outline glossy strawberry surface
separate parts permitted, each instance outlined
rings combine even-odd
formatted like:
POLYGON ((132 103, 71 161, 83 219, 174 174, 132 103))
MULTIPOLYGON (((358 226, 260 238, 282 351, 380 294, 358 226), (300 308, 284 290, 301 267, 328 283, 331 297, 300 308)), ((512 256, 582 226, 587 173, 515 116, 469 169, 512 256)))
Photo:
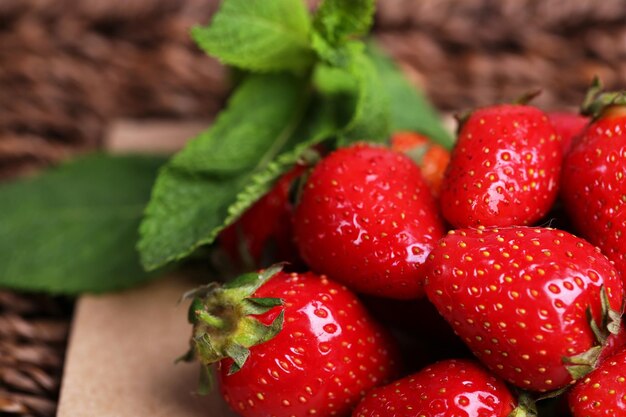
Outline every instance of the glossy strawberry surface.
POLYGON ((618 108, 609 111, 598 120, 591 124, 580 139, 565 158, 561 186, 561 195, 568 213, 574 225, 581 235, 600 248, 611 259, 615 262, 623 276, 626 280, 626 260, 624 256, 626 252, 626 109, 618 108))
POLYGON ((568 399, 573 417, 617 417, 626 416, 626 350, 621 352, 607 359, 596 369, 575 385, 568 395, 568 399))
POLYGON ((439 195, 445 171, 450 160, 450 152, 442 146, 432 142, 428 137, 414 132, 396 132, 391 139, 391 149, 406 154, 412 158, 420 168, 423 177, 435 197, 439 195))
POLYGON ((296 209, 294 227, 296 242, 305 261, 313 270, 325 274, 357 291, 370 294, 400 299, 415 298, 423 294, 421 267, 428 254, 443 233, 443 226, 439 218, 433 198, 421 175, 419 169, 408 157, 384 148, 365 145, 358 145, 336 151, 321 161, 315 168, 307 181, 296 209))
POLYGON ((284 299, 284 307, 275 307, 261 317, 262 321, 269 324, 278 314, 280 310, 284 310, 284 326, 278 335, 269 341, 250 348, 250 355, 245 364, 236 374, 227 375, 233 360, 225 359, 220 364, 219 379, 224 398, 235 411, 245 417, 290 416, 302 417, 314 415, 322 417, 347 415, 366 391, 389 380, 396 372, 396 350, 389 337, 369 316, 357 298, 346 288, 325 278, 310 273, 300 274, 289 274, 281 272, 256 291, 254 297, 275 297, 284 299))
POLYGON ((516 408, 516 401, 503 382, 499 380, 473 361, 451 359, 432 364, 419 372, 388 385, 371 391, 361 402, 353 413, 352 417, 506 417, 516 408))
POLYGON ((475 110, 463 124, 442 185, 440 204, 444 218, 455 227, 529 225, 543 217, 551 207, 557 195, 562 153, 560 140, 548 118, 543 112, 533 107, 520 105, 500 105, 475 110))
POLYGON ((453 231, 441 240, 426 264, 426 291, 429 298, 457 333, 488 368, 511 383, 525 389, 540 391, 555 390, 573 381, 563 361, 563 357, 571 357, 587 351, 597 344, 586 315, 586 309, 590 307, 596 321, 600 323, 601 305, 601 286, 605 288, 611 307, 620 311, 622 300, 622 284, 617 272, 605 256, 587 242, 559 230, 542 228, 509 227, 505 228, 469 229, 453 231))
POLYGON ((553 124, 557 134, 561 137, 561 142, 563 154, 564 156, 568 153, 576 139, 580 137, 587 126, 590 122, 590 118, 573 112, 562 111, 548 112, 549 121, 553 124))

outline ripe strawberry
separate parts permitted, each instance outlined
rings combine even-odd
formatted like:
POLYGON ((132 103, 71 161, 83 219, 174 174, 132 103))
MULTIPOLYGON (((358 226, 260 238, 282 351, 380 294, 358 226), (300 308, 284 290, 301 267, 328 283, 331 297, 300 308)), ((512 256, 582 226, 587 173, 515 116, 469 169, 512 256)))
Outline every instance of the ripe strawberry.
POLYGON ((450 232, 431 253, 426 264, 426 290, 428 297, 480 360, 493 372, 515 385, 529 390, 546 391, 561 388, 591 369, 595 365, 608 336, 619 331, 619 314, 614 310, 621 310, 622 298, 622 283, 614 267, 597 249, 583 240, 561 231, 543 228, 509 227, 505 228, 469 229, 450 232), (587 318, 587 308, 594 319, 587 318))
POLYGON ((556 197, 562 154, 560 140, 547 116, 536 108, 524 105, 499 105, 477 110, 471 114, 462 126, 442 187, 440 199, 442 213, 445 219, 456 227, 528 225, 542 218, 551 207, 556 197))
POLYGON ((600 366, 575 385, 568 395, 568 399, 573 417, 617 417, 626 415, 626 349, 619 353, 605 360, 600 366))
POLYGON ((584 130, 590 122, 589 118, 580 114, 563 111, 553 112, 548 113, 548 118, 553 125, 557 134, 561 137, 561 143, 563 155, 566 155, 569 151, 577 138, 580 137, 584 130))
POLYGON ((433 142, 427 137, 417 133, 411 132, 396 132, 391 139, 391 149, 395 151, 404 153, 411 157, 420 168, 423 177, 435 197, 439 195, 445 171, 450 159, 450 154, 448 150, 441 146, 433 142))
MULTIPOLYGON (((603 107, 597 111, 598 115, 566 157, 564 163, 561 185, 561 195, 568 213, 574 225, 581 235, 600 248, 609 258, 615 262, 625 281, 626 278, 626 190, 626 105, 603 107)), ((606 96, 600 95, 599 100, 606 96)))
POLYGON ((370 391, 353 412, 352 417, 466 417, 480 416, 485 417, 530 416, 531 412, 524 413, 522 407, 515 410, 517 402, 503 382, 497 379, 473 361, 452 359, 439 362, 429 366, 419 372, 388 385, 370 391))
POLYGON ((267 259, 262 258, 271 258, 270 261, 287 261, 296 263, 298 258, 297 251, 294 247, 292 225, 293 207, 289 200, 290 189, 293 183, 304 171, 305 167, 301 165, 297 165, 281 177, 270 191, 245 212, 238 221, 222 231, 219 237, 220 244, 226 251, 234 263, 248 263, 252 269, 266 263, 267 259))
POLYGON ((387 149, 360 144, 336 151, 324 159, 316 166, 305 185, 295 213, 294 228, 296 242, 303 258, 313 270, 320 272, 361 292, 393 298, 415 298, 423 294, 421 266, 443 231, 433 198, 422 178, 418 167, 407 157, 387 149))
POLYGON ((218 375, 222 393, 229 405, 244 417, 289 416, 316 416, 347 415, 368 389, 383 383, 395 373, 395 347, 387 335, 368 315, 358 299, 344 287, 325 278, 309 273, 300 274, 279 272, 280 267, 272 267, 260 274, 250 273, 220 287, 210 285, 192 292, 187 296, 194 299, 190 311, 190 319, 195 323, 190 352, 185 358, 197 358, 205 367, 219 361, 218 375))

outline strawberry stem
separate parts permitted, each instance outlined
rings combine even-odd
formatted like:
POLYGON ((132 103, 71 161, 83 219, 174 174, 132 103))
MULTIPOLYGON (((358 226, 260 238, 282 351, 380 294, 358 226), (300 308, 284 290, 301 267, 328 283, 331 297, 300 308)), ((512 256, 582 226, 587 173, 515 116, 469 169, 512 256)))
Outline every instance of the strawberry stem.
POLYGON ((602 84, 597 76, 595 76, 590 87, 581 106, 581 114, 590 116, 594 119, 596 119, 603 115, 606 111, 615 106, 621 106, 626 105, 626 91, 608 92, 604 92, 602 84))
POLYGON ((512 104, 525 105, 529 103, 543 92, 542 91, 541 89, 535 89, 537 90, 529 91, 518 97, 514 100, 512 104))
POLYGON ((214 284, 204 286, 186 293, 183 298, 192 300, 188 316, 189 320, 193 325, 193 331, 190 343, 190 350, 176 361, 200 360, 202 366, 199 393, 206 393, 210 374, 210 365, 226 358, 232 359, 233 363, 229 369, 229 374, 239 371, 244 365, 250 354, 250 347, 269 341, 282 330, 284 321, 284 311, 280 311, 269 325, 260 322, 258 316, 283 305, 283 299, 268 297, 262 298, 254 297, 255 291, 282 270, 283 264, 277 264, 257 273, 245 274, 221 286, 214 284))
POLYGON ((538 415, 537 408, 534 400, 529 394, 525 392, 520 392, 518 399, 518 406, 506 417, 537 417, 538 415))
POLYGON ((201 321, 205 324, 216 329, 222 329, 226 326, 224 320, 216 316, 212 315, 207 312, 203 310, 196 310, 195 313, 197 319, 201 321))

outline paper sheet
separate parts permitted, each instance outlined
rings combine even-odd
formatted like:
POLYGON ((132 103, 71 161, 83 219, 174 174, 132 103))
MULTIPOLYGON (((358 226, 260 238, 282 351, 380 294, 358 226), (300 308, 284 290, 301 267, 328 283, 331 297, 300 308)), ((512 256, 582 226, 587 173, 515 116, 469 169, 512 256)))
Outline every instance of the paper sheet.
POLYGON ((190 327, 186 321, 186 305, 177 306, 177 301, 182 293, 195 285, 182 278, 173 276, 133 290, 111 295, 81 297, 77 305, 68 352, 58 413, 60 417, 233 417, 217 393, 206 398, 193 394, 199 377, 197 364, 174 364, 174 359, 186 350, 190 327))

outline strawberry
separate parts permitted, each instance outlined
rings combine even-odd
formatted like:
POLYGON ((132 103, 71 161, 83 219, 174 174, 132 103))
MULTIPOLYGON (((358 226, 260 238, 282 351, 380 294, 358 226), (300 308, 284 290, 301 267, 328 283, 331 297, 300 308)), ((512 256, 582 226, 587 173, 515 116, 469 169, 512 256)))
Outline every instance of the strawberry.
POLYGON ((423 177, 435 197, 439 195, 445 171, 450 159, 450 154, 448 150, 441 146, 433 142, 427 137, 417 133, 411 132, 396 132, 391 139, 391 149, 395 151, 404 153, 411 157, 420 168, 423 177))
POLYGON ((444 231, 432 195, 423 180, 418 167, 406 156, 381 147, 360 144, 336 151, 322 160, 314 169, 305 185, 295 212, 294 231, 297 245, 303 258, 312 269, 328 276, 360 292, 400 299, 415 298, 423 294, 421 267, 428 254, 444 231))
POLYGON ((281 177, 270 191, 245 212, 235 223, 222 231, 219 237, 220 243, 234 263, 245 263, 252 269, 266 263, 268 257, 273 261, 286 261, 297 263, 297 252, 294 248, 292 226, 293 207, 289 199, 289 195, 292 184, 304 171, 305 166, 297 165, 281 177))
POLYGON ((190 319, 194 324, 191 349, 184 359, 198 359, 206 370, 211 363, 218 362, 218 376, 223 397, 231 407, 244 417, 289 416, 346 416, 367 390, 383 383, 395 373, 396 350, 389 336, 370 318, 358 299, 346 288, 325 278, 310 273, 292 274, 281 272, 279 265, 259 273, 246 274, 222 287, 211 285, 200 288, 186 295, 193 300, 190 310, 190 319))
POLYGON ((617 417, 626 415, 626 349, 607 359, 596 369, 575 385, 568 395, 568 400, 573 417, 617 417))
POLYGON ((486 417, 529 416, 533 413, 520 407, 516 409, 517 402, 504 383, 493 376, 473 361, 452 359, 435 363, 416 373, 386 386, 375 389, 369 392, 353 412, 352 417, 472 417, 477 416, 486 417))
POLYGON ((601 102, 610 98, 610 93, 598 93, 599 86, 594 86, 590 92, 591 99, 585 108, 596 117, 580 139, 565 158, 561 184, 561 195, 568 213, 577 231, 592 243, 598 246, 615 263, 626 281, 626 190, 626 105, 603 106, 601 102))
POLYGON ((551 207, 556 197, 562 154, 560 140, 547 116, 537 108, 525 105, 507 105, 488 107, 474 111, 463 124, 442 185, 440 200, 442 212, 445 219, 456 227, 528 225, 542 218, 551 207))
POLYGON ((563 111, 557 111, 548 113, 548 118, 553 125, 557 134, 561 137, 561 143, 563 155, 567 154, 578 137, 579 138, 591 120, 588 117, 575 113, 563 111))
POLYGON ((451 231, 431 253, 425 266, 427 295, 439 311, 480 360, 492 371, 516 386, 541 392, 562 388, 592 369, 610 335, 619 333, 619 323, 622 300, 622 284, 616 269, 599 250, 583 240, 559 230, 544 228, 519 227, 470 229, 451 231))

